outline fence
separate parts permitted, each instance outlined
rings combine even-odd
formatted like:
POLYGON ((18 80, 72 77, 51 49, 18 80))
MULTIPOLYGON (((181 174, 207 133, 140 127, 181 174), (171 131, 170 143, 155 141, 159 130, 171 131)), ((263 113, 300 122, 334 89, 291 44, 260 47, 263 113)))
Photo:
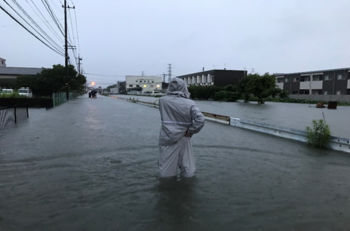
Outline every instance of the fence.
POLYGON ((21 120, 29 117, 28 105, 16 105, 12 107, 6 107, 0 108, 0 129, 2 129, 8 125, 12 123, 16 123, 15 124, 21 120))
MULTIPOLYGON (((52 97, 53 107, 57 106, 67 101, 67 97, 65 92, 61 92, 57 93, 52 93, 52 97)), ((69 100, 76 98, 80 95, 81 95, 80 93, 76 92, 69 92, 69 100)))

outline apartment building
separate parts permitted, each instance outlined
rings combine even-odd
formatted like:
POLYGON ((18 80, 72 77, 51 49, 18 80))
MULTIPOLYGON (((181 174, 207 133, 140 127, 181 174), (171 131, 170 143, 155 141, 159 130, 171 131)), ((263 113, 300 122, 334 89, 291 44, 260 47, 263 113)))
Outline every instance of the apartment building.
POLYGON ((350 68, 342 68, 338 69, 333 69, 314 71, 291 73, 279 73, 275 74, 276 80, 276 85, 280 88, 292 95, 350 95, 350 68))
POLYGON ((247 71, 243 70, 219 70, 215 69, 213 70, 205 71, 184 75, 183 75, 177 77, 180 78, 184 80, 187 84, 188 85, 208 86, 212 85, 219 86, 225 86, 230 84, 234 85, 238 83, 240 79, 247 75, 247 71))

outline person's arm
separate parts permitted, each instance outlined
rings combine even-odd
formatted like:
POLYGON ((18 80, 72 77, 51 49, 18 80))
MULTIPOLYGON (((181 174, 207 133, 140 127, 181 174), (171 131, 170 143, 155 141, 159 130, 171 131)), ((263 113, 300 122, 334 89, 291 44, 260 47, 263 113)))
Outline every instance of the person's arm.
POLYGON ((195 105, 194 104, 191 108, 191 112, 192 124, 187 131, 185 135, 186 137, 190 137, 194 134, 198 133, 203 127, 205 123, 205 119, 204 115, 200 112, 198 107, 195 105))

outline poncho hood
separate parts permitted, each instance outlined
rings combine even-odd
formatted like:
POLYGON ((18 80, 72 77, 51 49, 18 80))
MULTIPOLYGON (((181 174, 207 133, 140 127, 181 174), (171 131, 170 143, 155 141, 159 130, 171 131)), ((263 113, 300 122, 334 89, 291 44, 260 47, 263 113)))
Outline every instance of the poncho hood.
POLYGON ((169 85, 166 94, 169 95, 178 95, 185 98, 190 98, 190 93, 188 92, 187 85, 182 79, 178 78, 172 78, 169 83, 169 85))

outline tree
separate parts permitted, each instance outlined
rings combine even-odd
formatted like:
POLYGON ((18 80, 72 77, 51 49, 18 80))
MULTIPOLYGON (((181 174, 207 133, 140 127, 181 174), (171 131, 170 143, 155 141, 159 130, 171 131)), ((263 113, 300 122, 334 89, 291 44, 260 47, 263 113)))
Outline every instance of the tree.
POLYGON ((270 90, 276 88, 275 79, 274 75, 269 75, 269 73, 265 73, 262 77, 258 74, 250 74, 248 75, 249 79, 247 83, 247 92, 254 94, 254 96, 258 98, 258 103, 264 104, 263 98, 267 97, 270 90))
POLYGON ((113 85, 106 86, 108 87, 106 88, 109 93, 111 88, 116 88, 118 85, 117 84, 113 84, 113 85))
MULTIPOLYGON (((51 68, 44 68, 40 73, 35 76, 21 76, 17 78, 16 85, 18 87, 28 87, 32 89, 34 94, 38 96, 51 96, 55 92, 66 92, 66 87, 65 83, 67 82, 66 77, 66 70, 64 66, 59 64, 54 66, 51 68)), ((69 65, 68 69, 69 77, 69 91, 82 91, 86 82, 86 77, 83 75, 78 75, 76 70, 75 70, 73 65, 69 65)))
POLYGON ((248 102, 250 99, 251 92, 249 91, 250 89, 248 87, 248 83, 251 77, 251 75, 249 75, 244 77, 238 82, 237 87, 238 93, 240 93, 244 100, 244 102, 248 102))

